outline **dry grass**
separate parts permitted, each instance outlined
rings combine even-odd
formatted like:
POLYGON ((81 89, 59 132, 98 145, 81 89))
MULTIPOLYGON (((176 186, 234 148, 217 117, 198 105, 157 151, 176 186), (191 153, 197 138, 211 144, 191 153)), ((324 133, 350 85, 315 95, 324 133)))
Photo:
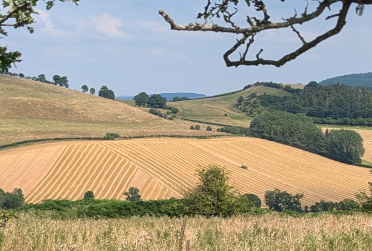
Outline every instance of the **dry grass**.
POLYGON ((4 76, 0 75, 0 145, 12 143, 31 139, 77 137, 102 137, 108 132, 114 132, 124 136, 155 135, 210 135, 216 133, 211 133, 204 130, 198 132, 188 130, 193 123, 182 121, 169 121, 150 114, 139 109, 119 102, 56 86, 18 78, 4 76))
MULTIPOLYGON (((339 216, 325 215, 316 217, 306 216, 298 218, 277 214, 269 214, 261 216, 238 216, 227 219, 215 218, 208 219, 199 217, 188 218, 184 240, 190 240, 190 250, 229 250, 233 251, 258 250, 266 251, 279 250, 330 250, 337 251, 372 250, 372 219, 369 215, 358 214, 347 216, 339 216)), ((150 218, 152 217, 106 220, 83 220, 63 221, 40 218, 27 214, 22 216, 17 220, 11 220, 5 230, 0 230, 2 237, 1 250, 25 251, 32 250, 44 251, 55 250, 83 250, 87 251, 100 250, 178 250, 178 240, 183 219, 167 218, 150 218)))
POLYGON ((311 205, 322 199, 329 201, 339 201, 346 198, 354 198, 354 194, 360 189, 366 189, 371 178, 368 169, 344 164, 298 149, 273 142, 255 138, 237 137, 231 138, 198 140, 194 139, 142 139, 115 141, 83 142, 64 142, 67 146, 55 163, 50 161, 47 154, 40 155, 38 148, 47 153, 49 147, 56 147, 57 143, 15 149, 0 153, 0 160, 8 164, 3 168, 12 172, 3 172, 2 179, 7 180, 9 184, 17 184, 25 191, 26 201, 36 203, 46 199, 64 198, 73 200, 80 199, 86 191, 92 190, 97 198, 111 198, 122 199, 122 194, 131 186, 137 186, 144 199, 153 199, 175 197, 180 197, 183 190, 195 186, 197 179, 194 171, 202 166, 214 164, 226 167, 231 177, 231 184, 239 189, 243 193, 251 193, 256 194, 263 199, 265 191, 276 188, 293 193, 305 193, 304 204, 311 205), (42 169, 49 170, 37 184, 27 181, 27 177, 13 175, 13 173, 25 172, 33 173, 33 168, 38 165, 42 169), (24 156, 27 152, 27 160, 13 162, 6 160, 24 156), (248 171, 240 168, 243 163, 248 166, 248 171), (26 186, 32 183, 32 189, 26 186), (31 156, 32 148, 35 154, 31 156))
POLYGON ((237 99, 241 96, 247 98, 250 94, 255 93, 259 96, 265 93, 268 95, 285 96, 292 94, 278 89, 261 86, 256 87, 252 87, 238 93, 220 97, 182 101, 176 102, 168 102, 167 105, 177 107, 179 110, 178 116, 182 118, 196 120, 213 123, 229 125, 234 126, 249 127, 251 119, 244 113, 233 107, 237 103, 237 99), (227 116, 224 116, 226 112, 227 116))

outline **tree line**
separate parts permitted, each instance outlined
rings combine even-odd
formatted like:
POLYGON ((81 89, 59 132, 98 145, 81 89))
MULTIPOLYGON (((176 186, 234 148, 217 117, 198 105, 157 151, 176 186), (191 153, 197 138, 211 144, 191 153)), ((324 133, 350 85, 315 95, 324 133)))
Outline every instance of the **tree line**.
POLYGON ((302 114, 295 114, 279 111, 275 111, 262 114, 253 119, 250 126, 250 132, 252 136, 263 138, 299 148, 308 151, 322 155, 342 162, 351 163, 361 163, 361 158, 365 151, 363 144, 363 138, 356 132, 352 130, 327 130, 323 133, 321 129, 314 124, 312 119, 302 114))
POLYGON ((26 76, 22 73, 14 73, 3 71, 1 71, 0 74, 6 75, 23 78, 26 79, 40 82, 44 83, 51 84, 67 88, 69 88, 69 81, 67 76, 54 75, 52 78, 52 81, 48 80, 47 79, 45 75, 46 74, 39 74, 36 78, 35 76, 31 77, 30 76, 26 76))

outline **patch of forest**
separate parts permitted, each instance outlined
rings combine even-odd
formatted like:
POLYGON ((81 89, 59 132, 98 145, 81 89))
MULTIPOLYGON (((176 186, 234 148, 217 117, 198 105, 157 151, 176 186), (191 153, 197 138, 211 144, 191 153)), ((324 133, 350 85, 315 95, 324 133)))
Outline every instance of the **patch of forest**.
MULTIPOLYGON (((269 110, 285 111, 291 113, 297 114, 301 113, 314 118, 314 122, 323 124, 357 125, 368 126, 372 126, 372 92, 365 89, 360 89, 341 84, 329 85, 320 85, 315 82, 310 82, 303 90, 297 89, 295 91, 289 90, 293 95, 281 97, 266 94, 258 96, 254 93, 247 97, 239 97, 235 106, 242 111, 254 116, 269 110)), ((275 88, 272 83, 270 85, 275 88)))
POLYGON ((359 88, 362 88, 372 90, 372 72, 367 72, 369 73, 351 74, 329 78, 318 83, 321 85, 325 85, 342 84, 359 88))

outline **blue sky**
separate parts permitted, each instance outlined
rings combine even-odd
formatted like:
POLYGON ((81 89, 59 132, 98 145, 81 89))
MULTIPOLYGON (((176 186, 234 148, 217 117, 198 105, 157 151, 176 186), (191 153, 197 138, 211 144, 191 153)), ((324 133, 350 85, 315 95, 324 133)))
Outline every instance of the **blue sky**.
MULTIPOLYGON (((134 95, 143 91, 150 93, 173 92, 195 92, 210 95, 237 90, 257 81, 271 81, 281 83, 307 83, 313 80, 318 81, 340 75, 372 71, 372 51, 369 47, 372 43, 372 8, 367 6, 363 17, 356 15, 353 6, 348 16, 346 27, 337 35, 280 68, 269 66, 227 68, 222 58, 223 53, 232 46, 238 36, 227 34, 171 31, 168 25, 158 13, 159 8, 165 10, 177 23, 182 24, 198 21, 195 17, 203 8, 207 0, 163 0, 159 1, 143 0, 128 1, 110 0, 82 0, 77 7, 71 3, 57 3, 53 9, 48 11, 40 4, 40 14, 35 25, 35 33, 31 35, 24 29, 9 30, 9 36, 2 39, 2 45, 8 45, 10 50, 21 50, 23 62, 9 70, 31 76, 43 73, 51 80, 53 75, 68 76, 71 88, 80 90, 81 86, 85 84, 98 90, 103 84, 113 89, 116 95, 134 95)), ((291 49, 298 48, 301 44, 293 32, 270 31, 258 38, 259 46, 251 48, 257 52, 262 46, 265 50, 262 55, 276 59, 291 49)), ((288 0, 284 3, 277 1, 268 6, 274 21, 281 17, 293 15, 295 7, 299 13, 306 1, 288 0)), ((297 27, 308 40, 333 25, 335 20, 323 20, 297 27)), ((244 25, 244 11, 236 18, 244 25)), ((333 8, 331 12, 327 12, 325 16, 336 13, 338 8, 333 8)))

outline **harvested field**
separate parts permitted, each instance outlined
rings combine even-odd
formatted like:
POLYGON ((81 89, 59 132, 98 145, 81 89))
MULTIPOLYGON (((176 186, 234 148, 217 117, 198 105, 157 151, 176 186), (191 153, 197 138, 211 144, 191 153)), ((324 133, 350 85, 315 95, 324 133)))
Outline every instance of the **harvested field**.
MULTIPOLYGON (((194 186, 198 180, 194 173, 196 169, 212 164, 223 166, 230 172, 231 184, 236 187, 243 193, 251 193, 256 194, 263 199, 265 191, 276 188, 293 193, 303 193, 305 197, 303 202, 308 205, 320 200, 337 201, 347 198, 354 198, 354 194, 361 189, 366 189, 371 178, 368 169, 341 163, 298 149, 273 142, 255 138, 241 137, 237 138, 209 139, 205 140, 189 139, 145 139, 114 141, 90 142, 70 142, 65 148, 60 150, 61 154, 56 162, 44 162, 37 167, 41 170, 47 170, 37 184, 23 183, 21 178, 12 181, 25 191, 26 201, 36 203, 46 199, 69 199, 74 200, 82 198, 86 191, 92 190, 97 198, 106 198, 123 199, 122 194, 132 186, 138 187, 144 199, 152 199, 176 197, 180 197, 184 189, 194 186), (241 168, 243 163, 248 166, 248 171, 241 168)), ((21 173, 25 171, 16 171, 18 167, 14 164, 13 171, 2 177, 3 180, 11 179, 13 173, 21 173)), ((6 160, 6 156, 12 156, 13 152, 23 153, 21 149, 1 153, 2 161, 6 160)), ((27 155, 27 159, 42 157, 35 149, 34 157, 27 155)), ((47 145, 40 145, 44 150, 47 145)), ((24 151, 29 151, 27 147, 24 151)))

